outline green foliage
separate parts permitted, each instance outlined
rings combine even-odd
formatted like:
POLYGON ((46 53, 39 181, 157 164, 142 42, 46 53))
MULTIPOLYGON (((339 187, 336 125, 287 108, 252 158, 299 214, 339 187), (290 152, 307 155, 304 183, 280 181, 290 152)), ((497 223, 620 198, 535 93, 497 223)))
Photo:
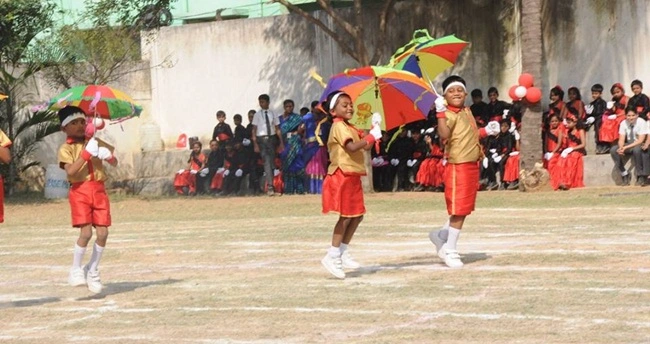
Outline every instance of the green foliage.
POLYGON ((52 21, 52 16, 55 7, 53 3, 49 1, 33 0, 0 0, 0 59, 13 64, 18 63, 23 56, 26 49, 29 43, 37 34, 46 29, 51 27, 52 21))

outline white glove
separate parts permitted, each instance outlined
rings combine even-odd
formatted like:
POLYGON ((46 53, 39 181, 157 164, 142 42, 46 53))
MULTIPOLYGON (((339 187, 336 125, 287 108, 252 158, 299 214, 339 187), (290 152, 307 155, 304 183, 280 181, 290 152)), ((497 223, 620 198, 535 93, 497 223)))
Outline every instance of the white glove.
POLYGON ((447 106, 446 108, 447 103, 445 99, 441 96, 440 96, 435 99, 434 103, 436 107, 436 111, 437 113, 444 112, 447 110, 447 106))
POLYGON ((230 170, 226 170, 223 172, 223 176, 228 176, 230 174, 230 170))
POLYGON ((552 158, 554 154, 552 152, 548 152, 544 154, 544 159, 548 161, 552 158))
POLYGON ((516 130, 515 129, 514 134, 515 140, 519 141, 521 138, 521 137, 518 131, 516 130))
POLYGON ((442 159, 442 166, 446 166, 448 162, 447 159, 442 159))
POLYGON ((219 174, 226 172, 224 171, 226 170, 222 167, 221 167, 217 169, 216 173, 219 174))
POLYGON ((509 127, 509 132, 512 133, 516 131, 516 126, 515 122, 511 122, 510 129, 509 127))
POLYGON ((379 125, 377 124, 375 125, 373 125, 373 126, 369 132, 369 134, 373 136, 375 139, 376 140, 380 139, 382 136, 381 130, 379 125))
POLYGON ((510 110, 507 109, 503 110, 503 114, 502 118, 505 119, 508 117, 509 111, 510 110))
POLYGON ((372 165, 375 166, 379 165, 379 159, 380 158, 376 157, 372 159, 372 165))
POLYGON ((196 170, 190 170, 190 173, 194 175, 198 173, 198 171, 196 170))
POLYGON ((200 174, 201 177, 203 177, 207 176, 208 172, 209 174, 209 169, 207 168, 205 168, 201 170, 199 174, 200 174))
POLYGON ((615 120, 617 116, 618 115, 613 114, 606 117, 610 120, 615 120))
POLYGON ((376 112, 372 115, 371 119, 371 123, 373 127, 375 126, 379 127, 382 122, 382 117, 380 113, 376 112))
POLYGON ((91 156, 96 157, 97 157, 99 149, 98 143, 96 139, 93 136, 87 143, 85 149, 91 156))
POLYGON ((494 136, 499 134, 500 130, 500 126, 499 122, 495 121, 490 121, 485 128, 487 134, 491 136, 494 136))
POLYGON ((177 173, 177 174, 181 174, 185 172, 185 169, 180 169, 177 173))
POLYGON ((482 161, 482 166, 485 168, 489 167, 488 166, 489 161, 487 157, 484 157, 482 161))
POLYGON ((614 107, 615 103, 614 101, 608 101, 606 105, 608 109, 612 109, 614 107))
POLYGON ((384 161, 383 157, 379 156, 381 157, 377 157, 379 165, 383 165, 385 163, 385 159, 384 161))
POLYGON ((251 140, 250 140, 246 138, 245 137, 242 141, 242 145, 245 146, 249 146, 251 144, 251 140))
POLYGON ((390 163, 392 164, 390 165, 397 166, 399 163, 399 159, 391 159, 390 163))
POLYGON ((413 159, 409 159, 408 161, 407 159, 407 166, 409 167, 413 167, 415 163, 418 160, 413 159))
POLYGON ((566 158, 573 150, 573 148, 571 147, 567 147, 569 148, 566 148, 562 151, 561 156, 562 158, 566 158))
POLYGON ((584 108, 586 113, 588 114, 592 114, 593 110, 594 110, 594 106, 590 104, 589 105, 585 105, 584 108))
POLYGON ((112 158, 113 156, 109 149, 105 147, 99 147, 97 157, 102 160, 108 160, 112 158))
POLYGON ((501 159, 502 161, 502 156, 499 155, 499 156, 494 157, 493 159, 495 163, 500 163, 501 159))
POLYGON ((280 170, 278 169, 274 169, 273 174, 273 175, 277 177, 280 173, 280 170))
POLYGON ((489 152, 495 154, 496 153, 496 149, 492 148, 494 149, 490 149, 489 152))
POLYGON ((237 169, 235 173, 236 178, 237 177, 241 177, 243 174, 243 170, 241 169, 237 169))
POLYGON ((435 129, 432 127, 427 129, 423 132, 426 134, 429 134, 434 132, 435 129))
POLYGON ((565 126, 567 126, 567 120, 565 119, 563 119, 562 124, 565 126))
POLYGON ((588 117, 585 122, 588 125, 593 124, 595 122, 595 118, 593 117, 588 117))

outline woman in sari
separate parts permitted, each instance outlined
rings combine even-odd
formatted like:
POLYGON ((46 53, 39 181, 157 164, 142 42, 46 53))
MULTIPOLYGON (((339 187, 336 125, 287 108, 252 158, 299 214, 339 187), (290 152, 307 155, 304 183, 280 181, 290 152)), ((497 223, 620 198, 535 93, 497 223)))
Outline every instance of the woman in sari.
POLYGON ((282 161, 282 173, 283 177, 285 194, 304 194, 305 167, 305 163, 303 159, 302 142, 301 134, 305 131, 301 116, 293 112, 294 102, 288 99, 284 101, 284 112, 280 119, 280 127, 285 145, 284 150, 279 154, 282 161))

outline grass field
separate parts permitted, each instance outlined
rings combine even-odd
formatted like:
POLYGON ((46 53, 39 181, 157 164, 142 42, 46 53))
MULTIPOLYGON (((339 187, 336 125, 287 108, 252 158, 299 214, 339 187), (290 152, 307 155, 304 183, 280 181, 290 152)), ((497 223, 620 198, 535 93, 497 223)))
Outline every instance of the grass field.
POLYGON ((315 343, 650 343, 650 188, 621 187, 536 193, 504 192, 480 193, 476 212, 469 217, 458 244, 465 266, 462 270, 450 270, 438 259, 427 233, 444 222, 446 215, 442 194, 424 193, 371 194, 366 197, 368 213, 349 249, 363 267, 349 273, 345 281, 332 278, 319 263, 329 244, 336 215, 321 216, 319 196, 285 196, 277 198, 176 198, 154 199, 115 197, 112 202, 113 224, 100 269, 106 290, 95 296, 82 287, 68 287, 67 278, 77 231, 69 227, 69 207, 66 200, 47 202, 16 202, 5 205, 6 222, 0 226, 0 342, 23 343, 315 343))

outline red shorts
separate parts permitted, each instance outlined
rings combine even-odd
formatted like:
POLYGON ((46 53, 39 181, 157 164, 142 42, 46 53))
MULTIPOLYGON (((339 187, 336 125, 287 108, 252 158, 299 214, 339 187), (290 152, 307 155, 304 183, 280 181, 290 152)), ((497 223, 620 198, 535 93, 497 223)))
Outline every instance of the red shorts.
POLYGON ((346 174, 338 168, 334 173, 325 177, 322 188, 322 212, 327 213, 332 212, 337 213, 342 217, 358 217, 364 215, 366 211, 364 203, 363 191, 360 174, 346 174))
POLYGON ((69 202, 71 207, 72 223, 72 227, 80 227, 84 225, 91 224, 95 226, 111 226, 110 206, 108 197, 105 190, 104 183, 95 181, 86 181, 72 184, 69 193, 69 202))
POLYGON ((479 181, 479 168, 478 163, 474 162, 469 163, 453 164, 451 163, 447 164, 445 172, 445 198, 449 215, 457 215, 462 216, 469 215, 475 209, 475 205, 479 181))

